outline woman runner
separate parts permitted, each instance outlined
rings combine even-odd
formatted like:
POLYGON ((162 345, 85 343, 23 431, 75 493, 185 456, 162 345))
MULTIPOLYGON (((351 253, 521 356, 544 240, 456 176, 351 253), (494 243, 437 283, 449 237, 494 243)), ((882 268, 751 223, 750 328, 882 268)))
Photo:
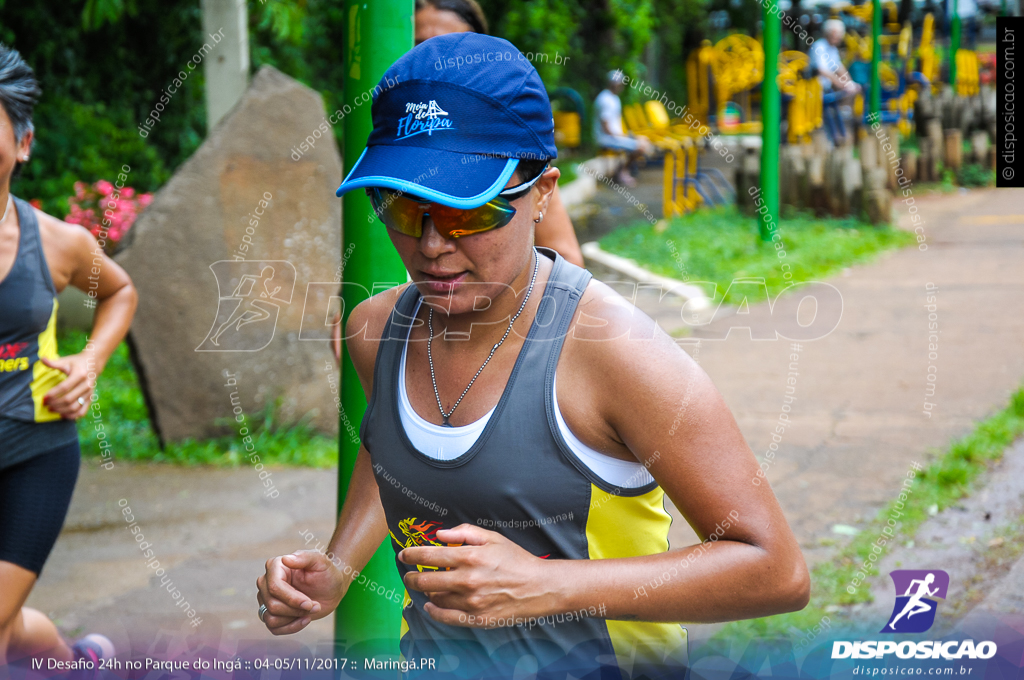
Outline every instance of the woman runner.
POLYGON ((271 559, 257 582, 260 617, 274 634, 291 634, 333 611, 350 588, 366 588, 388 599, 387 589, 359 574, 383 539, 390 540, 405 587, 401 645, 404 660, 433 659, 445 668, 412 666, 430 677, 510 677, 523 670, 545 678, 662 676, 686 667, 686 636, 680 622, 716 622, 764 616, 803 608, 810 594, 807 567, 774 495, 757 475, 759 467, 721 396, 695 362, 647 316, 585 271, 535 243, 534 226, 547 210, 557 181, 550 105, 536 71, 510 43, 492 37, 463 32, 429 39, 398 60, 386 75, 402 84, 382 92, 373 102, 374 129, 362 156, 338 191, 367 190, 412 281, 364 301, 352 310, 345 332, 351 355, 369 402, 361 428, 362 444, 343 509, 327 552, 303 551, 271 559), (666 494, 704 542, 669 551, 666 494), (469 172, 461 159, 467 153, 486 157, 469 172), (421 185, 412 180, 432 166, 440 169, 421 185), (437 61, 464 64, 461 69, 435 69, 437 61))
POLYGON ((80 453, 75 421, 89 411, 96 378, 129 328, 138 296, 127 274, 105 254, 89 231, 46 214, 10 194, 11 179, 29 159, 33 140, 32 109, 41 93, 31 69, 16 51, 0 44, 0 294, 0 665, 30 657, 54 659, 61 662, 92 661, 113 656, 113 647, 105 637, 91 634, 69 647, 47 616, 24 605, 63 526, 79 471, 80 453), (61 358, 56 341, 57 294, 70 284, 90 293, 96 301, 94 325, 85 351, 61 358))

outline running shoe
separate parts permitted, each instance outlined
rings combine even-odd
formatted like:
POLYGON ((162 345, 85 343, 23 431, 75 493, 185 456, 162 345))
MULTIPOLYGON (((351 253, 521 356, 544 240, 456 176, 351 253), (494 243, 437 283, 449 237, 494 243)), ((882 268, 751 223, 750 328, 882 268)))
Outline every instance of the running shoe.
POLYGON ((110 639, 105 636, 96 633, 87 635, 76 642, 72 646, 76 661, 80 659, 92 661, 96 668, 99 668, 102 660, 112 658, 116 652, 113 644, 110 639))

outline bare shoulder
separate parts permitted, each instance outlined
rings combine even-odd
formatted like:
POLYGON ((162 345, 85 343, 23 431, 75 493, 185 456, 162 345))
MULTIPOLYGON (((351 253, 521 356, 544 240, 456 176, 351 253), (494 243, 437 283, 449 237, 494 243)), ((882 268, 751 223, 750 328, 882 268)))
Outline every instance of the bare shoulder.
POLYGON ((353 308, 346 323, 344 336, 346 345, 354 365, 369 398, 375 361, 380 340, 389 316, 401 295, 411 283, 407 283, 388 289, 365 300, 353 308))
POLYGON ((596 279, 591 279, 578 305, 570 327, 569 336, 581 346, 587 346, 596 351, 619 351, 614 349, 643 342, 674 343, 670 337, 661 330, 657 323, 625 297, 607 284, 596 279))
POLYGON ((60 292, 68 285, 73 285, 84 290, 88 274, 97 257, 104 265, 99 269, 104 272, 111 272, 113 263, 106 258, 93 235, 84 227, 74 224, 70 224, 36 209, 35 213, 39 227, 40 238, 45 256, 55 288, 60 292))
POLYGON ((623 394, 659 386, 665 381, 703 373, 697 364, 655 321, 609 285, 595 279, 590 282, 578 306, 566 338, 564 356, 575 373, 585 377, 587 387, 619 403, 623 394))
POLYGON ((38 209, 33 209, 39 225, 40 235, 45 248, 75 259, 86 258, 98 247, 97 241, 89 231, 80 225, 67 223, 38 209))

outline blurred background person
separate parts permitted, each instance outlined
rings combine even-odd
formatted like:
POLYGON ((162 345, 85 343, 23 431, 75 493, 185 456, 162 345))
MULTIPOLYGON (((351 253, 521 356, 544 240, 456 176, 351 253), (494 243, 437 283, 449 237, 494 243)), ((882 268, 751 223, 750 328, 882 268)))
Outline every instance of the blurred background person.
POLYGON ((956 10, 961 22, 961 33, 962 39, 960 49, 975 50, 978 28, 978 20, 979 8, 975 0, 946 0, 945 6, 946 30, 947 35, 951 34, 953 15, 953 6, 956 2, 956 10))
MULTIPOLYGON (((488 25, 482 9, 475 0, 416 0, 415 23, 415 44, 417 45, 430 38, 451 33, 466 32, 488 34, 488 25)), ((569 216, 557 187, 547 209, 535 229, 535 245, 553 249, 570 262, 581 267, 585 266, 579 243, 569 216)))
POLYGON ((823 23, 823 36, 812 44, 810 51, 811 64, 821 84, 823 93, 833 92, 845 92, 843 99, 851 98, 861 90, 860 85, 853 81, 842 61, 839 49, 845 35, 845 26, 842 21, 835 19, 830 19, 823 23))
POLYGON ((629 135, 624 131, 622 121, 622 107, 619 95, 624 88, 624 74, 618 70, 608 72, 607 87, 598 94, 594 108, 594 140, 600 148, 615 151, 626 151, 629 155, 628 164, 621 169, 614 180, 631 188, 636 186, 636 181, 626 167, 634 167, 638 160, 653 151, 653 147, 646 137, 629 135))
POLYGON ((107 638, 92 634, 68 646, 53 623, 41 612, 23 607, 62 528, 79 472, 80 452, 75 420, 88 413, 96 379, 129 328, 138 298, 128 275, 107 256, 87 229, 52 217, 10 194, 10 182, 30 156, 33 138, 32 112, 41 92, 32 70, 16 51, 0 44, 0 273, 0 539, 0 665, 29 657, 47 657, 63 661, 108 659, 115 651, 107 638), (87 292, 96 301, 94 326, 86 349, 78 354, 60 357, 56 337, 57 294, 70 284, 87 292))
MULTIPOLYGON (((811 66, 821 85, 824 104, 837 106, 850 103, 855 96, 862 91, 861 86, 852 79, 841 58, 839 47, 845 35, 845 24, 841 21, 834 18, 825 21, 822 27, 822 37, 813 43, 809 52, 811 66)), ((846 135, 840 131, 843 127, 839 125, 840 129, 836 130, 834 141, 838 147, 846 142, 846 135)))

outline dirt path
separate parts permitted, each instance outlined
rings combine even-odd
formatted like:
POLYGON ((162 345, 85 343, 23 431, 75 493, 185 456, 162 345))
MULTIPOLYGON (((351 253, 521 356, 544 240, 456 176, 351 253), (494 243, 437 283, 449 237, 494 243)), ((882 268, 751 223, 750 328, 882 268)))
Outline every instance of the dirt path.
MULTIPOLYGON (((842 294, 843 314, 837 329, 820 340, 799 343, 753 340, 745 326, 762 327, 772 319, 768 303, 752 304, 747 315, 726 316, 695 330, 679 342, 703 366, 725 397, 756 456, 768 464, 767 474, 810 563, 829 558, 836 543, 849 539, 831 532, 836 523, 860 527, 899 494, 900 483, 915 461, 923 464, 932 449, 944 449, 951 439, 967 433, 974 422, 1003 407, 1024 378, 1024 316, 1019 312, 1024 286, 1024 190, 988 190, 916 198, 915 205, 924 225, 926 252, 912 247, 887 254, 870 264, 853 267, 830 281, 842 294), (936 289, 935 313, 939 340, 935 357, 929 360, 929 310, 925 308, 928 283, 936 289), (792 425, 786 427, 773 460, 764 458, 785 407, 792 425), (790 372, 795 381, 792 405, 783 404, 790 372), (925 398, 929 369, 936 375, 934 397, 925 398), (928 417, 925 402, 933 405, 928 417)), ((683 328, 682 300, 640 292, 635 303, 671 333, 683 328)), ((673 546, 697 541, 684 521, 675 521, 673 546)), ((691 626, 690 633, 696 645, 717 630, 716 626, 691 626)), ((900 227, 913 230, 908 204, 897 203, 900 227)))
MULTIPOLYGON (((137 653, 158 653, 161 645, 183 644, 184 634, 197 634, 206 645, 232 650, 235 642, 273 638, 257 618, 255 578, 263 572, 266 559, 305 547, 301 533, 310 532, 325 544, 333 531, 337 476, 333 470, 273 470, 274 483, 280 491, 278 498, 266 498, 257 473, 251 469, 189 469, 170 466, 117 463, 112 471, 93 464, 83 467, 65 528, 28 603, 50 615, 68 636, 95 631, 109 635, 121 650, 130 642, 137 653), (180 604, 182 597, 203 621, 193 628, 180 604), (145 558, 139 546, 152 550, 158 565, 145 558), (132 518, 143 539, 131 533, 132 518)), ((309 647, 332 636, 330 618, 314 622, 294 639, 309 647)))

